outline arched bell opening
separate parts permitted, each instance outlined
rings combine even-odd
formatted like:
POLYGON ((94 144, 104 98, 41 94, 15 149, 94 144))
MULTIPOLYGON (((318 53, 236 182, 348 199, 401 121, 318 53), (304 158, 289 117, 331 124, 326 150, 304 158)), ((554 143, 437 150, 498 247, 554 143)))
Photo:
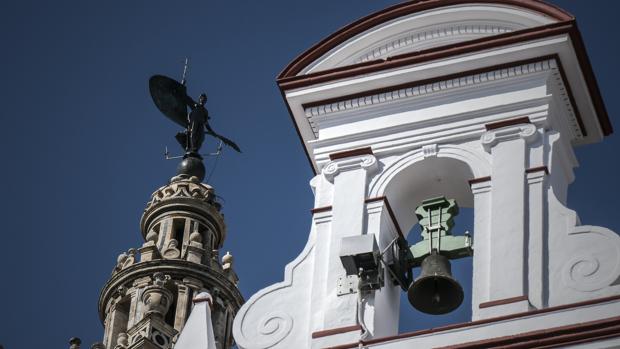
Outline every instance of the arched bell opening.
POLYGON ((127 334, 130 310, 131 296, 126 294, 115 301, 111 301, 110 305, 107 309, 106 313, 107 313, 104 324, 105 328, 104 341, 108 347, 112 348, 117 345, 120 336, 121 342, 127 338, 127 334))
POLYGON ((473 196, 468 181, 475 177, 468 164, 456 159, 444 157, 432 157, 414 163, 398 172, 390 181, 383 194, 388 198, 401 229, 406 236, 417 222, 414 211, 424 200, 441 196, 456 200, 460 208, 473 208, 473 196))
MULTIPOLYGON (((459 208, 459 212, 454 218, 454 225, 451 233, 455 236, 463 236, 467 231, 472 238, 474 234, 474 196, 470 187, 469 181, 476 177, 475 173, 480 173, 480 168, 472 169, 472 164, 458 158, 437 156, 424 158, 420 157, 399 168, 390 175, 389 179, 385 181, 383 195, 388 198, 396 220, 410 247, 422 241, 421 230, 415 211, 426 200, 438 197, 455 200, 459 208)), ((452 277, 460 283, 463 291, 463 300, 459 307, 449 313, 441 315, 431 315, 418 311, 410 304, 407 291, 400 291, 399 325, 398 329, 400 333, 458 323, 471 321, 473 258, 466 258, 450 259, 452 277)), ((421 268, 416 266, 413 270, 414 281, 420 277, 421 268)))
MULTIPOLYGON (((468 322, 472 320, 472 295, 473 257, 467 257, 458 259, 450 260, 452 277, 460 283, 463 291, 463 300, 460 306, 453 311, 446 314, 438 315, 432 315, 421 312, 413 308, 409 301, 407 292, 403 291, 400 295, 399 322, 399 333, 409 332, 419 330, 431 328, 457 323, 468 322)), ((475 249, 474 224, 474 210, 470 207, 460 207, 458 216, 455 217, 455 225, 452 233, 456 235, 461 235, 465 232, 469 232, 474 238, 474 247, 475 249)), ((410 245, 414 244, 420 240, 420 228, 418 224, 415 224, 410 231, 407 240, 410 245)), ((414 280, 420 276, 421 268, 413 268, 413 274, 414 280)))

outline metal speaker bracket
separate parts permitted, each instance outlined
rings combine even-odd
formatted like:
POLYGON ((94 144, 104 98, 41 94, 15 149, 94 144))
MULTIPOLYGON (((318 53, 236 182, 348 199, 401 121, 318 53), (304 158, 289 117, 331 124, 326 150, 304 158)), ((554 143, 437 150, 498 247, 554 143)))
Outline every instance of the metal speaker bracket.
POLYGON ((357 275, 346 275, 338 278, 337 291, 337 295, 340 296, 344 295, 357 293, 358 290, 359 278, 357 275))

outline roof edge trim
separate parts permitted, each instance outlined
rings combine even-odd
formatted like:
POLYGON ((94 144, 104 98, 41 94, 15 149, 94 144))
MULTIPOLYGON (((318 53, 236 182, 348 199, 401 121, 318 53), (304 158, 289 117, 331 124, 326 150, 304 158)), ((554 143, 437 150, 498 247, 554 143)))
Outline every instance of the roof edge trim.
POLYGON ((297 57, 292 62, 287 65, 277 78, 278 80, 289 77, 295 76, 307 66, 330 50, 349 39, 358 34, 377 25, 399 17, 427 10, 461 4, 472 3, 481 3, 505 5, 523 8, 541 13, 562 22, 575 20, 573 15, 558 7, 539 0, 415 0, 405 3, 396 5, 374 13, 360 19, 344 27, 325 38, 297 57))

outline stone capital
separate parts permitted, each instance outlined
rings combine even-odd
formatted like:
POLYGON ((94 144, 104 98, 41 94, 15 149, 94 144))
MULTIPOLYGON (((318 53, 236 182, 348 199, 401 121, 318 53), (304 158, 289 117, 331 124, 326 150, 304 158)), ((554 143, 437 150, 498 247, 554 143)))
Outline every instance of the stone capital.
POLYGON ((328 181, 332 182, 336 176, 342 172, 363 169, 369 173, 373 173, 378 170, 379 166, 378 162, 375 156, 371 154, 366 154, 361 156, 349 157, 330 161, 322 170, 323 174, 328 181))
POLYGON ((547 174, 543 171, 538 171, 534 172, 527 172, 526 175, 526 179, 528 184, 532 184, 544 182, 547 177, 547 174))
POLYGON ((490 179, 488 180, 483 182, 473 183, 471 185, 471 190, 474 195, 486 193, 490 192, 492 188, 491 180, 490 179))
POLYGON ((481 142, 485 150, 490 153, 492 148, 501 142, 509 141, 519 139, 524 139, 528 144, 533 142, 538 138, 537 127, 533 124, 528 124, 524 123, 520 124, 487 131, 481 136, 481 142))

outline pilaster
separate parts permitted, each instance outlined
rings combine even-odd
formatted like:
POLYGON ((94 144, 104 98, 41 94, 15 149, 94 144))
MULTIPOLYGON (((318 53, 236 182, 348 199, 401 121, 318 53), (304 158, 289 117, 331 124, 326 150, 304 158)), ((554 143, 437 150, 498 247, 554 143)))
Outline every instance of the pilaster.
POLYGON ((179 332, 183 329, 186 320, 189 314, 188 313, 190 297, 190 288, 182 283, 177 283, 177 305, 175 310, 175 314, 174 329, 179 332))
MULTIPOLYGON (((529 156, 529 146, 538 136, 536 125, 523 123, 489 130, 481 136, 482 147, 492 155, 490 231, 489 243, 484 252, 489 258, 488 288, 485 302, 478 304, 479 316, 484 317, 497 316, 526 311, 530 308, 528 300, 528 277, 527 262, 528 234, 525 172, 529 156)), ((476 253, 481 250, 480 246, 476 246, 476 253)))
POLYGON ((117 302, 114 302, 110 308, 108 314, 109 318, 106 325, 106 337, 104 340, 108 348, 114 348, 117 343, 117 339, 121 333, 125 333, 127 331, 128 315, 126 312, 122 311, 117 302))
POLYGON ((548 247, 548 211, 547 198, 548 182, 547 184, 548 171, 546 167, 526 169, 526 177, 529 189, 528 192, 529 241, 528 250, 529 280, 528 278, 529 292, 529 298, 531 305, 538 309, 548 306, 548 259, 547 255, 548 247))
POLYGON ((474 196, 474 244, 472 294, 472 320, 476 320, 481 318, 479 305, 489 299, 489 283, 491 271, 490 269, 491 249, 491 221, 489 213, 491 212, 491 192, 492 186, 491 177, 473 179, 470 182, 471 189, 474 196))
POLYGON ((340 241, 343 237, 354 236, 364 234, 365 202, 368 178, 378 169, 377 159, 371 153, 358 156, 340 158, 336 156, 323 168, 322 172, 326 179, 333 183, 332 221, 327 254, 328 260, 324 287, 326 296, 324 307, 323 329, 337 328, 345 326, 358 325, 357 310, 358 294, 337 295, 337 286, 339 278, 346 277, 345 273, 339 258, 340 241))

